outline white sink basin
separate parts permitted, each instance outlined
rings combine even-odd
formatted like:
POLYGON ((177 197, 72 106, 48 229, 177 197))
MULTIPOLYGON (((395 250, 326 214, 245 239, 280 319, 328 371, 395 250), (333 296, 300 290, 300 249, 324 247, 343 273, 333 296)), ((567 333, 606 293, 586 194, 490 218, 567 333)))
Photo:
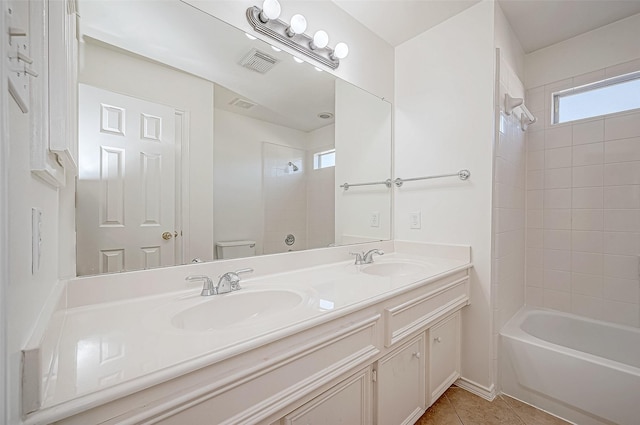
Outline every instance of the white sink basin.
POLYGON ((173 326, 180 329, 196 331, 203 331, 225 329, 236 326, 250 324, 258 320, 263 320, 290 310, 303 303, 303 297, 295 292, 284 290, 242 291, 221 295, 214 295, 208 300, 180 312, 172 317, 171 322, 173 326))
POLYGON ((364 266, 360 270, 361 272, 372 275, 387 277, 405 276, 427 272, 427 268, 420 264, 409 262, 385 262, 383 263, 376 263, 364 266))

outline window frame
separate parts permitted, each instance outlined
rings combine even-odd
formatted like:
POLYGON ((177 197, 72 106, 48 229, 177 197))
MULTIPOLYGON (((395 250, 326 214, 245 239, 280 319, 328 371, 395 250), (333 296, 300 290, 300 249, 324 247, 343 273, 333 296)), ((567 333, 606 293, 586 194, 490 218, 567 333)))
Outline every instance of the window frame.
POLYGON ((335 167, 335 158, 336 150, 337 149, 334 148, 330 149, 314 153, 313 156, 313 169, 316 170, 321 170, 327 168, 335 167), (322 157, 327 155, 333 153, 334 157, 334 165, 330 166, 321 167, 322 162, 321 159, 322 157))
POLYGON ((635 108, 612 112, 605 114, 600 114, 561 122, 559 121, 560 107, 560 98, 575 95, 627 82, 636 80, 640 80, 640 70, 631 73, 609 78, 580 86, 562 90, 552 93, 552 104, 553 108, 552 125, 564 124, 576 121, 595 118, 618 113, 624 113, 635 110, 640 108, 635 108))

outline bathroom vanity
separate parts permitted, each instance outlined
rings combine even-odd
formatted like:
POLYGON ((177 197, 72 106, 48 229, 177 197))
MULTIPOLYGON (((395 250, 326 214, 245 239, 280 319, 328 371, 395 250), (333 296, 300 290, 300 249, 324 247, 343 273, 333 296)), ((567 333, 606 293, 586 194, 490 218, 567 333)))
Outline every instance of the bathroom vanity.
POLYGON ((198 424, 314 424, 323 423, 368 424, 412 424, 460 375, 460 310, 469 303, 470 247, 392 241, 361 245, 361 249, 381 248, 387 253, 370 264, 354 265, 347 247, 224 261, 71 280, 60 288, 60 298, 53 314, 24 351, 24 390, 25 422, 31 424, 59 423, 66 424, 198 424), (255 273, 242 276, 241 290, 203 298, 200 285, 184 281, 189 274, 216 276, 250 266, 255 273))

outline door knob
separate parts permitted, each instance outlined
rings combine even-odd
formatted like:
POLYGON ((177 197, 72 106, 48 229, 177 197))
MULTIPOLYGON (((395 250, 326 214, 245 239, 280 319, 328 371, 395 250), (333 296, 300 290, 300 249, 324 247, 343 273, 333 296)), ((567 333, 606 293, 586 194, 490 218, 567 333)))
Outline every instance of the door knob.
POLYGON ((170 232, 165 232, 163 233, 162 234, 162 238, 165 240, 170 240, 174 235, 170 232))

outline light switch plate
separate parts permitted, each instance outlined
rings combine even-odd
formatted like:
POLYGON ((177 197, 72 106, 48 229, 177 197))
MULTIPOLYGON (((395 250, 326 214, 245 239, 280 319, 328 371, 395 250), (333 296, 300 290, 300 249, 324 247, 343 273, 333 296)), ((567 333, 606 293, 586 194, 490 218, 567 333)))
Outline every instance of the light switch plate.
POLYGON ((369 219, 370 223, 370 227, 379 227, 380 225, 380 213, 377 211, 375 211, 371 213, 369 219))
POLYGON ((421 227, 421 214, 418 210, 417 212, 410 212, 409 215, 410 229, 420 229, 421 227))

